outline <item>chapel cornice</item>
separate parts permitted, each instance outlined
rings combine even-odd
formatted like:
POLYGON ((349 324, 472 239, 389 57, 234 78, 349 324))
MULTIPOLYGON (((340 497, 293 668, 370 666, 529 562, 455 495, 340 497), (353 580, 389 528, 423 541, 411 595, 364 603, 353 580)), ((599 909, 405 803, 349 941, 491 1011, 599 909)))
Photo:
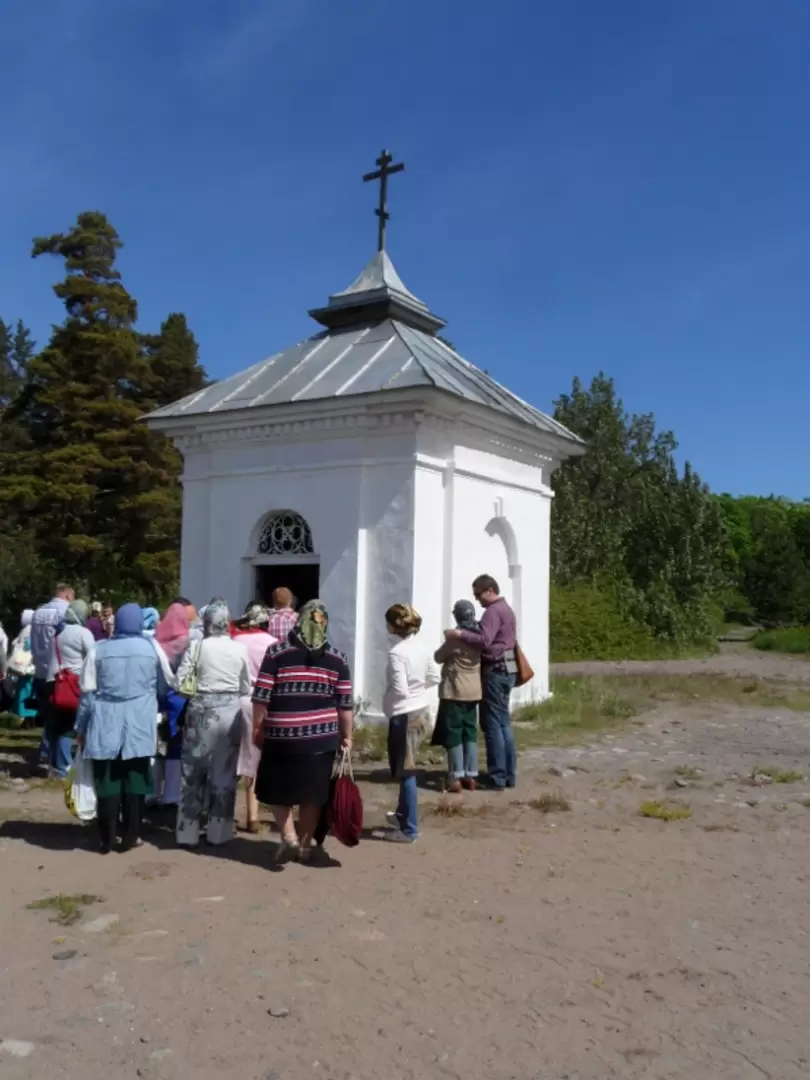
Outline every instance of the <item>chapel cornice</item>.
POLYGON ((449 441, 462 442, 502 457, 545 468, 552 467, 571 450, 553 436, 530 428, 468 402, 462 402, 448 394, 432 391, 404 394, 395 400, 393 394, 359 396, 353 399, 319 401, 252 411, 250 418, 240 413, 187 417, 164 422, 160 427, 184 456, 200 451, 253 443, 312 442, 345 438, 394 436, 422 431, 436 432, 449 441))

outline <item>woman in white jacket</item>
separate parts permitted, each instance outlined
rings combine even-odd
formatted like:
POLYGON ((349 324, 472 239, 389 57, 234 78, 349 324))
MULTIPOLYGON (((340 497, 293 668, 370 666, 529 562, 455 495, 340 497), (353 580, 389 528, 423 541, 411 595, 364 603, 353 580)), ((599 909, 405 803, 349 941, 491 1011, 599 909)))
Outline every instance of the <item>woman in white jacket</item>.
POLYGON ((388 657, 384 711, 389 720, 388 745, 389 762, 392 778, 400 782, 399 802, 393 818, 397 828, 382 834, 387 841, 412 844, 418 837, 418 809, 415 759, 419 745, 429 729, 429 706, 428 689, 439 684, 440 672, 431 652, 417 639, 422 622, 421 616, 410 605, 398 604, 388 609, 385 619, 392 642, 388 657))

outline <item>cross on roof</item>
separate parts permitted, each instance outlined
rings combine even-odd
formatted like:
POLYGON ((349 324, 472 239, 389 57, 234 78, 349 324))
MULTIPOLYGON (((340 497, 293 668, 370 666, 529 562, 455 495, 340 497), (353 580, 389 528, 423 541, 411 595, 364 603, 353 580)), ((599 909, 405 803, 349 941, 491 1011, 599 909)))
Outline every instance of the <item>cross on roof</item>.
POLYGON ((387 210, 387 195, 388 177, 405 169, 404 162, 392 165, 393 157, 387 150, 383 150, 380 157, 375 161, 379 168, 375 171, 364 175, 362 180, 366 182, 380 180, 380 190, 379 207, 374 211, 378 218, 378 251, 383 251, 385 246, 385 240, 386 222, 391 218, 387 210))

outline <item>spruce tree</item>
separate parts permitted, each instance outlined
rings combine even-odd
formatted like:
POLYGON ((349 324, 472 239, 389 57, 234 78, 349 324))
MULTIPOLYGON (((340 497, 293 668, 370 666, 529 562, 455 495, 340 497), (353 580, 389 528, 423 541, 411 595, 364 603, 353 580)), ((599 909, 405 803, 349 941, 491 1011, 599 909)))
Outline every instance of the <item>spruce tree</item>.
POLYGON ((22 389, 26 381, 28 364, 35 351, 34 343, 30 332, 21 320, 17 320, 16 329, 12 332, 12 326, 0 318, 0 412, 13 403, 22 389))
POLYGON ((4 409, 14 397, 16 390, 16 383, 13 362, 13 338, 11 327, 0 318, 0 410, 4 409))
POLYGON ((20 319, 16 325, 11 347, 11 362, 14 368, 17 379, 22 383, 26 380, 27 376, 28 365, 35 352, 35 343, 30 331, 20 319))

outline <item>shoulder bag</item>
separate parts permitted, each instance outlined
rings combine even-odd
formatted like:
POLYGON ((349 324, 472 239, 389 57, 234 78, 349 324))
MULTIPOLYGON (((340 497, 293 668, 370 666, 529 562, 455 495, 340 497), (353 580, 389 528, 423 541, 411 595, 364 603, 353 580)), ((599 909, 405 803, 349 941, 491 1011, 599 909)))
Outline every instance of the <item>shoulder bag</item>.
POLYGON ((197 646, 193 660, 188 671, 183 678, 179 686, 178 691, 182 696, 189 698, 196 696, 197 690, 198 673, 202 641, 199 641, 197 646))
POLYGON ((55 637, 54 644, 56 657, 59 668, 55 677, 51 701, 55 707, 66 711, 77 711, 81 694, 79 678, 74 672, 63 668, 57 639, 55 637))
POLYGON ((530 682, 534 677, 535 673, 525 654, 519 644, 515 644, 514 653, 516 669, 516 687, 520 687, 530 682))

